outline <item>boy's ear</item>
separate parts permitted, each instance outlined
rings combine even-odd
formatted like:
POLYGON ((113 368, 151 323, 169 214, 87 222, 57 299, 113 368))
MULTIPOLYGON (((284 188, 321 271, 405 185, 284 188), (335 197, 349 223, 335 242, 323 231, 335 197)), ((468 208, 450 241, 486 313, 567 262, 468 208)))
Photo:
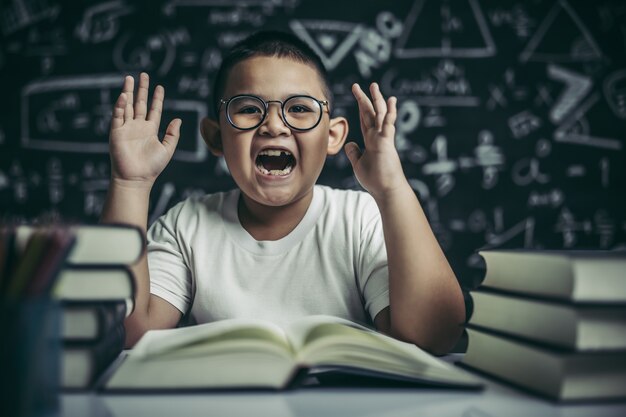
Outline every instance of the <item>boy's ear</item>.
POLYGON ((327 155, 335 155, 341 150, 346 139, 349 131, 349 127, 347 119, 343 117, 338 117, 330 119, 329 134, 329 138, 327 150, 327 155))
POLYGON ((223 148, 221 138, 221 134, 218 121, 213 120, 205 117, 201 121, 200 128, 201 134, 205 142, 212 154, 218 157, 223 155, 223 148))

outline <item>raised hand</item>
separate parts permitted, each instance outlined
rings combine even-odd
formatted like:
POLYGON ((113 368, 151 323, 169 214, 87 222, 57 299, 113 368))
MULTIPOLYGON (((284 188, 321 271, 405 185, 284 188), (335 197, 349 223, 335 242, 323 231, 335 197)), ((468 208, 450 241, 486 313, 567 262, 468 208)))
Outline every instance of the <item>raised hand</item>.
POLYGON ((127 185, 147 186, 151 187, 158 176, 164 169, 172 157, 179 139, 181 120, 176 118, 169 123, 164 138, 160 141, 158 135, 164 97, 164 88, 158 84, 154 90, 151 106, 148 112, 147 107, 149 87, 149 76, 145 73, 141 73, 136 97, 134 99, 134 80, 132 76, 127 76, 124 81, 123 90, 114 106, 109 139, 112 175, 112 181, 122 181, 127 185))
POLYGON ((362 151, 356 143, 350 142, 344 148, 347 156, 351 163, 359 183, 375 197, 384 198, 386 194, 402 187, 406 181, 395 145, 395 128, 394 124, 397 116, 396 97, 390 97, 386 102, 376 82, 370 85, 371 101, 356 82, 352 87, 352 91, 357 101, 360 114, 360 123, 366 149, 362 151))

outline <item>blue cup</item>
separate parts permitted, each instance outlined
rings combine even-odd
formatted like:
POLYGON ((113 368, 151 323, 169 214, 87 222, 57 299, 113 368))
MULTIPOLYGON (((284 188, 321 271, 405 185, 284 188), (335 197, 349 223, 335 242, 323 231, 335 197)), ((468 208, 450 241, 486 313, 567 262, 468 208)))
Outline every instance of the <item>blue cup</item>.
POLYGON ((43 299, 5 300, 0 302, 0 416, 35 417, 58 415, 59 409, 60 365, 61 344, 60 337, 60 306, 58 301, 43 299))

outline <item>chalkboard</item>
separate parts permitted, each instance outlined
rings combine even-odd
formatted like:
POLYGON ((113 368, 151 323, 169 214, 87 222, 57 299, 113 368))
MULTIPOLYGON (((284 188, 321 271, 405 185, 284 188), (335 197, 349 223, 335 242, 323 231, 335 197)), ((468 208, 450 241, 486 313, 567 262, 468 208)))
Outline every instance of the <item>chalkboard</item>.
MULTIPOLYGON (((109 181, 108 130, 112 105, 120 90, 124 75, 148 71, 154 83, 164 84, 167 94, 163 119, 183 118, 182 136, 178 150, 153 190, 149 214, 151 222, 176 202, 193 194, 226 190, 234 186, 223 161, 209 154, 199 134, 198 121, 211 112, 212 82, 225 50, 255 30, 267 28, 291 31, 317 51, 330 71, 336 114, 347 116, 352 126, 350 138, 361 142, 356 105, 350 93, 350 84, 379 81, 384 94, 398 96, 397 145, 407 177, 423 205, 433 229, 462 283, 469 287, 476 283, 481 264, 475 250, 485 247, 564 248, 623 248, 626 238, 626 5, 622 0, 576 1, 429 0, 389 1, 220 0, 108 1, 13 0, 0 2, 0 220, 39 222, 54 220, 96 222, 101 211, 109 181)), ((341 188, 359 188, 346 157, 341 155, 329 159, 318 182, 341 188)))

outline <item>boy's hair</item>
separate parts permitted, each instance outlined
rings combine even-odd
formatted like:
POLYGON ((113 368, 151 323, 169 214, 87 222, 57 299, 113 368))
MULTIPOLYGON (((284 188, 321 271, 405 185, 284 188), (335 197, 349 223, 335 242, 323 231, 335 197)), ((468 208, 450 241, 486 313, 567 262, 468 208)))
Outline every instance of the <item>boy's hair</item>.
POLYGON ((333 99, 327 72, 319 56, 304 42, 292 34, 286 32, 266 30, 257 32, 235 44, 224 58, 216 75, 213 91, 213 103, 216 116, 218 117, 219 102, 224 92, 226 82, 230 71, 237 63, 256 56, 287 58, 313 67, 318 73, 326 99, 332 104, 333 99))

